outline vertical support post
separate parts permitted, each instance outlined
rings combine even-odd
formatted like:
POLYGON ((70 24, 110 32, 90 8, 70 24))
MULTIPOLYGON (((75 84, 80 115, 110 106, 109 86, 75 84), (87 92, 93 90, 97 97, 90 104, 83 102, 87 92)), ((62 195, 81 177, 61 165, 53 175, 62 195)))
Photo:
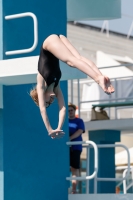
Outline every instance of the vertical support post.
POLYGON ((94 194, 97 194, 97 173, 94 179, 94 194))
MULTIPOLYGON (((114 155, 115 157, 115 152, 114 148, 111 148, 107 149, 99 149, 98 154, 99 161, 98 166, 98 172, 97 176, 102 178, 103 177, 111 178, 115 178, 115 162, 114 155)), ((89 131, 89 139, 97 144, 113 144, 120 141, 120 131, 114 130, 96 130, 92 131, 89 131)), ((93 179, 95 180, 90 180, 90 193, 113 193, 115 192, 115 182, 109 181, 111 182, 106 181, 98 182, 97 184, 97 178, 93 179)), ((90 165, 90 175, 94 170, 94 153, 93 149, 90 149, 90 156, 89 160, 91 160, 90 165)))
POLYGON ((132 182, 132 192, 133 190, 133 166, 131 170, 132 182))
MULTIPOLYGON (((127 191, 126 188, 126 180, 127 179, 123 180, 123 192, 125 195, 127 191)), ((123 179, 126 175, 127 169, 125 169, 123 173, 123 179)))
POLYGON ((104 28, 106 31, 106 36, 109 37, 109 21, 108 20, 104 20, 101 31, 103 34, 104 28))
MULTIPOLYGON (((89 165, 90 151, 89 146, 88 144, 87 151, 87 168, 86 171, 88 177, 89 175, 89 165)), ((89 180, 86 180, 86 194, 89 194, 89 180)))
MULTIPOLYGON (((116 78, 114 79, 115 85, 114 83, 115 87, 115 91, 116 89, 115 96, 115 100, 117 97, 117 85, 116 78)), ((117 119, 117 108, 115 106, 115 119, 117 119)), ((117 101, 117 100, 116 99, 116 101, 117 101)))
POLYGON ((133 20, 130 27, 130 28, 127 35, 127 39, 129 39, 131 35, 131 33, 133 29, 133 20))
MULTIPOLYGON (((109 113, 109 117, 110 119, 111 111, 110 113, 111 109, 109 106, 108 111, 109 111, 108 115, 109 113)), ((111 95, 109 95, 109 101, 111 101, 111 95)))
POLYGON ((80 114, 80 86, 79 79, 77 79, 78 83, 78 103, 79 115, 79 119, 81 115, 80 114))
POLYGON ((71 103, 73 103, 73 80, 69 81, 71 82, 71 103))

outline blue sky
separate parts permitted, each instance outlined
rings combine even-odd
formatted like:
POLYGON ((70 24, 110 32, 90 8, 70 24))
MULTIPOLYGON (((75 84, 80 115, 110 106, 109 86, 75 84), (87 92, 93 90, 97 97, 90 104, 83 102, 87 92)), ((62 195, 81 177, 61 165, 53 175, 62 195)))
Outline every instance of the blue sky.
MULTIPOLYGON (((127 34, 131 25, 131 24, 133 21, 133 0, 121 0, 122 4, 122 6, 121 11, 122 15, 121 19, 109 20, 109 30, 112 31, 119 32, 117 33, 127 34)), ((87 24, 98 27, 102 27, 103 21, 83 21, 81 22, 87 24)), ((133 29, 131 35, 133 36, 133 29)))

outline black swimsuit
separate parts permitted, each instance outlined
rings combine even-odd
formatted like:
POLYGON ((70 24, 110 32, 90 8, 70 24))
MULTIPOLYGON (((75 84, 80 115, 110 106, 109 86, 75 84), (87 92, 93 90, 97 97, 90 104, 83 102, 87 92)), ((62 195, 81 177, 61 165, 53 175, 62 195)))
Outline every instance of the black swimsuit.
POLYGON ((54 89, 57 86, 61 77, 61 72, 59 64, 59 59, 54 56, 53 54, 46 50, 41 47, 40 55, 38 63, 38 70, 40 74, 41 74, 45 81, 46 81, 47 85, 48 86, 55 82, 54 89))

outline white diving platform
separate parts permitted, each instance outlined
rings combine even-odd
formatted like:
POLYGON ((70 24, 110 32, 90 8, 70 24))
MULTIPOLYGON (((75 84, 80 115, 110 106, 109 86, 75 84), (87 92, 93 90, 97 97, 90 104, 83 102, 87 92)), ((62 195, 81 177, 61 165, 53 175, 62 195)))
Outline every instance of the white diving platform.
MULTIPOLYGON (((3 85, 14 85, 25 84, 36 83, 36 77, 37 73, 38 63, 39 56, 31 56, 29 57, 17 58, 5 60, 0 60, 0 84, 3 85)), ((73 68, 64 63, 60 61, 60 67, 62 72, 62 76, 61 80, 65 80, 86 78, 87 76, 83 73, 75 68, 73 68)))
POLYGON ((118 200, 122 199, 123 200, 132 200, 133 198, 133 194, 69 194, 68 199, 69 200, 118 200))
POLYGON ((86 131, 87 130, 91 131, 96 130, 114 130, 129 131, 133 130, 133 118, 128 118, 130 119, 121 119, 107 120, 103 120, 91 121, 85 122, 86 131))

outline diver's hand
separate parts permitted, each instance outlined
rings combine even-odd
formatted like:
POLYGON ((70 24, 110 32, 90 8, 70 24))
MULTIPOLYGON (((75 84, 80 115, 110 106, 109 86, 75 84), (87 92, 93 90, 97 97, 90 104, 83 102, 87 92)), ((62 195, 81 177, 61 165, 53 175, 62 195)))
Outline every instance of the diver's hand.
POLYGON ((49 136, 53 139, 59 138, 58 139, 63 137, 65 133, 64 134, 63 130, 61 130, 57 128, 58 129, 53 130, 53 129, 49 132, 49 136))

